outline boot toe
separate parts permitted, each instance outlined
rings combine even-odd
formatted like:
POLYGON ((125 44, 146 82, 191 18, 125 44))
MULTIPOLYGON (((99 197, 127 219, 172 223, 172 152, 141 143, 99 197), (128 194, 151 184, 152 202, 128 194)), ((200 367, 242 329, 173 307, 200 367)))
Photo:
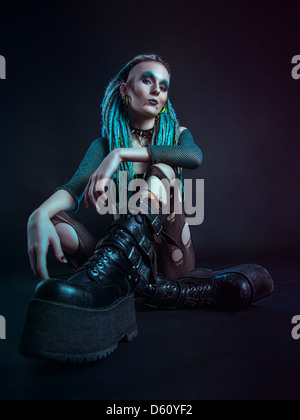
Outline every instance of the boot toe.
POLYGON ((227 310, 235 310, 240 309, 245 306, 252 302, 253 298, 253 293, 251 287, 249 283, 242 275, 233 273, 232 274, 228 274, 216 276, 216 280, 218 285, 217 290, 217 300, 222 307, 227 310))
POLYGON ((57 279, 48 279, 38 284, 35 291, 34 295, 34 299, 38 299, 50 302, 61 304, 70 305, 70 306, 89 307, 91 304, 90 299, 90 295, 85 289, 81 288, 76 285, 69 284, 63 280, 57 279))
POLYGON ((274 289, 274 283, 267 269, 259 265, 255 264, 244 264, 236 267, 236 271, 244 275, 248 280, 252 289, 253 295, 252 299, 252 303, 267 297, 273 293, 274 289))
MULTIPOLYGON (((269 273, 265 268, 255 264, 243 264, 226 270, 224 274, 229 278, 224 283, 224 294, 228 295, 232 294, 233 299, 233 303, 238 302, 237 298, 239 289, 240 289, 240 297, 241 307, 247 304, 255 303, 256 302, 271 295, 274 289, 274 283, 269 273), (246 302, 247 298, 249 302, 246 302)), ((231 298, 227 296, 229 302, 231 298)))

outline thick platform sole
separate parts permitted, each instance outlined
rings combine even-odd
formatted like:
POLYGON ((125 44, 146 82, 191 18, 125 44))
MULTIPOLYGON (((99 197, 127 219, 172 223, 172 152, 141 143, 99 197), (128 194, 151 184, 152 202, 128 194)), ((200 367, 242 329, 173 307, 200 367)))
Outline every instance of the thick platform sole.
POLYGON ((29 308, 19 350, 21 355, 32 358, 47 359, 63 362, 80 363, 97 361, 107 356, 117 349, 119 342, 123 340, 130 341, 138 335, 136 320, 134 295, 130 295, 118 301, 113 306, 96 310, 89 310, 45 301, 37 299, 32 299, 29 308))

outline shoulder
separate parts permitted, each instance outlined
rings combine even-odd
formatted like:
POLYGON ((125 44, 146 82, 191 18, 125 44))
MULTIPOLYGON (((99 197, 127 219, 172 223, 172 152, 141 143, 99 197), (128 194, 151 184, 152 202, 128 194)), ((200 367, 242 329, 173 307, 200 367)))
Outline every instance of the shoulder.
POLYGON ((180 127, 179 129, 180 131, 180 135, 183 131, 188 130, 186 127, 180 127))
POLYGON ((108 145, 109 143, 107 138, 105 137, 101 137, 96 139, 91 143, 91 146, 98 147, 104 147, 104 148, 108 147, 108 145))
POLYGON ((188 128, 182 126, 180 127, 179 128, 180 133, 179 137, 179 141, 178 144, 180 145, 187 144, 191 145, 194 141, 192 134, 188 128))
POLYGON ((180 128, 179 126, 180 138, 188 138, 192 137, 192 135, 189 129, 183 126, 181 126, 180 128))
POLYGON ((100 137, 102 138, 98 138, 91 142, 87 151, 87 153, 89 156, 90 158, 90 155, 100 155, 107 154, 109 149, 109 147, 108 140, 104 137, 100 137))
POLYGON ((96 139, 91 143, 108 143, 108 139, 105 137, 100 137, 96 139))

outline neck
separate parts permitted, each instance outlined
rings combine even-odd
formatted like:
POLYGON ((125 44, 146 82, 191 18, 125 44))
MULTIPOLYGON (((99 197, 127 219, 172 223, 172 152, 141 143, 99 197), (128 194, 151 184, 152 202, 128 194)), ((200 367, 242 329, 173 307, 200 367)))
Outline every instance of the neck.
POLYGON ((140 130, 148 130, 152 129, 155 125, 155 118, 153 117, 145 118, 143 115, 143 117, 135 115, 130 115, 130 126, 140 130))

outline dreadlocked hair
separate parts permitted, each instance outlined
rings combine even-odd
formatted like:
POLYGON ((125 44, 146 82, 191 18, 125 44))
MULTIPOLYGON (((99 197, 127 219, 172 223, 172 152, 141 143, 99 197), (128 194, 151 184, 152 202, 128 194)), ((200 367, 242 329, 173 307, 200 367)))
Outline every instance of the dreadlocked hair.
MULTIPOLYGON (((123 102, 120 90, 121 85, 127 81, 131 69, 137 65, 144 62, 158 62, 165 66, 170 75, 170 65, 158 55, 150 54, 152 55, 141 55, 137 56, 126 65, 109 83, 106 88, 103 101, 101 106, 102 110, 102 136, 107 138, 109 143, 109 151, 119 148, 128 148, 132 147, 132 138, 127 107, 123 102)), ((153 145, 177 145, 180 136, 179 125, 175 112, 169 99, 165 105, 166 111, 160 115, 160 117, 156 122, 152 142, 153 145)), ((118 189, 119 187, 119 171, 128 171, 127 184, 134 178, 134 170, 132 162, 122 162, 115 174, 118 189)), ((176 177, 182 181, 182 173, 181 168, 177 168, 176 177)))

